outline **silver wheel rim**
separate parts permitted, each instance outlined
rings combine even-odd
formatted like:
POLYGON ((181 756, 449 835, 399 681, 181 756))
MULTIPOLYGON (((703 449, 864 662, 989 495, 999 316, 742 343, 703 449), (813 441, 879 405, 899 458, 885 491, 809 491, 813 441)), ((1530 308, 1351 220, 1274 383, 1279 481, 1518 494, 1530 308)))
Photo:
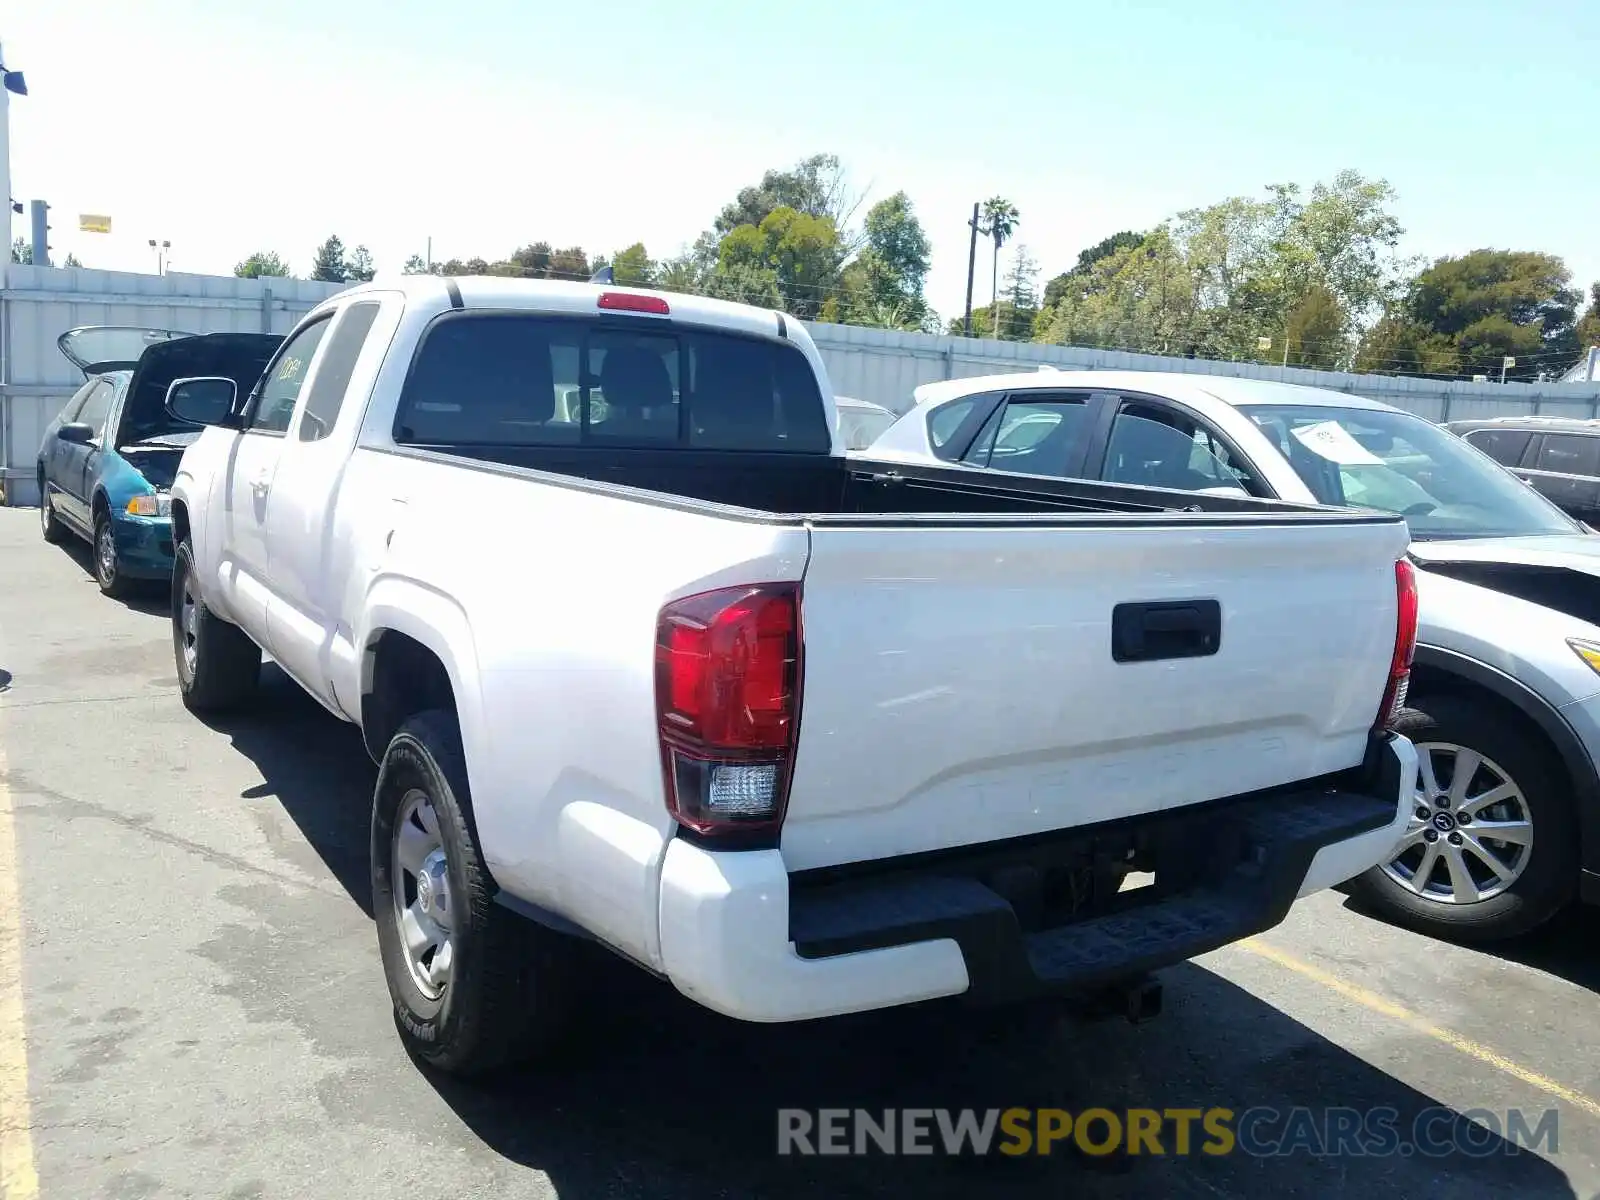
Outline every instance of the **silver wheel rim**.
POLYGON ((198 650, 197 639, 198 607, 189 573, 185 572, 182 584, 179 618, 179 629, 180 647, 185 669, 190 678, 194 677, 197 668, 198 650))
POLYGON ((41 485, 41 497, 40 501, 41 517, 41 525, 44 530, 48 532, 51 527, 51 515, 50 502, 48 494, 41 485))
POLYGON ((114 539, 109 522, 102 524, 96 538, 96 563, 102 580, 108 582, 114 578, 116 569, 116 555, 114 539))
POLYGON ((402 797, 392 839, 393 915, 408 968, 416 986, 429 1001, 438 1001, 449 987, 453 965, 453 897, 450 892, 448 861, 439 832, 439 822, 429 796, 413 788, 402 797))
POLYGON ((1418 786, 1408 827, 1394 858, 1382 868, 1388 876, 1413 894, 1431 902, 1456 905, 1480 904, 1510 889, 1524 873, 1533 847, 1533 824, 1527 800, 1508 772, 1483 754, 1452 742, 1416 743, 1419 759, 1418 786))

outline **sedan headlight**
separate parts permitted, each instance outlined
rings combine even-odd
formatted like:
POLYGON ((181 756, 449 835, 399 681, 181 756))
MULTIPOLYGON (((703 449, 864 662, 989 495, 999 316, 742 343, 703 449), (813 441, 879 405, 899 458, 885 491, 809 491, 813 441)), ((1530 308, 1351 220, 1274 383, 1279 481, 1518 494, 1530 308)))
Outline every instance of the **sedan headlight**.
POLYGON ((159 493, 137 496, 130 499, 126 507, 126 512, 131 515, 146 517, 169 517, 171 509, 171 496, 165 493, 159 493))
POLYGON ((1569 638, 1566 643, 1585 663, 1600 674, 1600 644, 1580 639, 1569 638))

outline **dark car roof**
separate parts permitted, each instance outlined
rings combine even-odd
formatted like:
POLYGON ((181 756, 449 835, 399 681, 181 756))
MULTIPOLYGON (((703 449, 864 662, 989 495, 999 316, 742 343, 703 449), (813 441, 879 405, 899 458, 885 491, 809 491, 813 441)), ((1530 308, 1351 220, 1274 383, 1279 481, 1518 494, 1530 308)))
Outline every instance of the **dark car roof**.
POLYGON ((1461 433, 1487 429, 1502 429, 1600 435, 1600 420, 1585 418, 1529 415, 1525 416, 1458 420, 1445 423, 1444 427, 1453 432, 1461 433))

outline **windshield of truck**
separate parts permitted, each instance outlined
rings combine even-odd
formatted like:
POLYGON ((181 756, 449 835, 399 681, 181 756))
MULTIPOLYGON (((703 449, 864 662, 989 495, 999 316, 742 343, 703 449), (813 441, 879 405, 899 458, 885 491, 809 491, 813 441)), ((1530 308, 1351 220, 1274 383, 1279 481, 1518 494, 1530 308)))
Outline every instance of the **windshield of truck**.
POLYGON ((395 439, 405 444, 519 446, 586 444, 625 447, 681 446, 748 451, 829 453, 833 444, 817 379, 806 357, 791 344, 709 330, 670 327, 637 320, 593 320, 498 313, 444 316, 427 331, 416 356, 397 411, 395 439))
POLYGON ((1530 487, 1455 435, 1419 417, 1401 412, 1317 406, 1252 406, 1243 410, 1285 457, 1321 504, 1372 508, 1405 515, 1413 537, 1419 540, 1579 533, 1577 526, 1530 487))

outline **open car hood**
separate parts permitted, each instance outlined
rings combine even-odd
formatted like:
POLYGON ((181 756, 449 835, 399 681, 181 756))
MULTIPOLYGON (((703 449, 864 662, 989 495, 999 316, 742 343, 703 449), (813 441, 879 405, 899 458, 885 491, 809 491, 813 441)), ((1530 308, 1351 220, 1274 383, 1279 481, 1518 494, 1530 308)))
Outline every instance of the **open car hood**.
POLYGON ((120 447, 158 436, 167 437, 174 433, 198 430, 197 426, 178 421, 165 411, 167 387, 180 377, 217 376, 233 379, 241 398, 251 391, 283 339, 282 335, 232 332, 188 336, 151 345, 142 355, 130 380, 115 443, 120 447))
POLYGON ((196 336, 188 332, 138 327, 106 326, 86 326, 69 330, 56 340, 60 352, 87 376, 119 369, 132 369, 141 359, 147 348, 164 342, 196 336))
POLYGON ((1573 534, 1462 540, 1417 541, 1411 544, 1410 555, 1420 568, 1539 605, 1600 626, 1600 535, 1573 534))

